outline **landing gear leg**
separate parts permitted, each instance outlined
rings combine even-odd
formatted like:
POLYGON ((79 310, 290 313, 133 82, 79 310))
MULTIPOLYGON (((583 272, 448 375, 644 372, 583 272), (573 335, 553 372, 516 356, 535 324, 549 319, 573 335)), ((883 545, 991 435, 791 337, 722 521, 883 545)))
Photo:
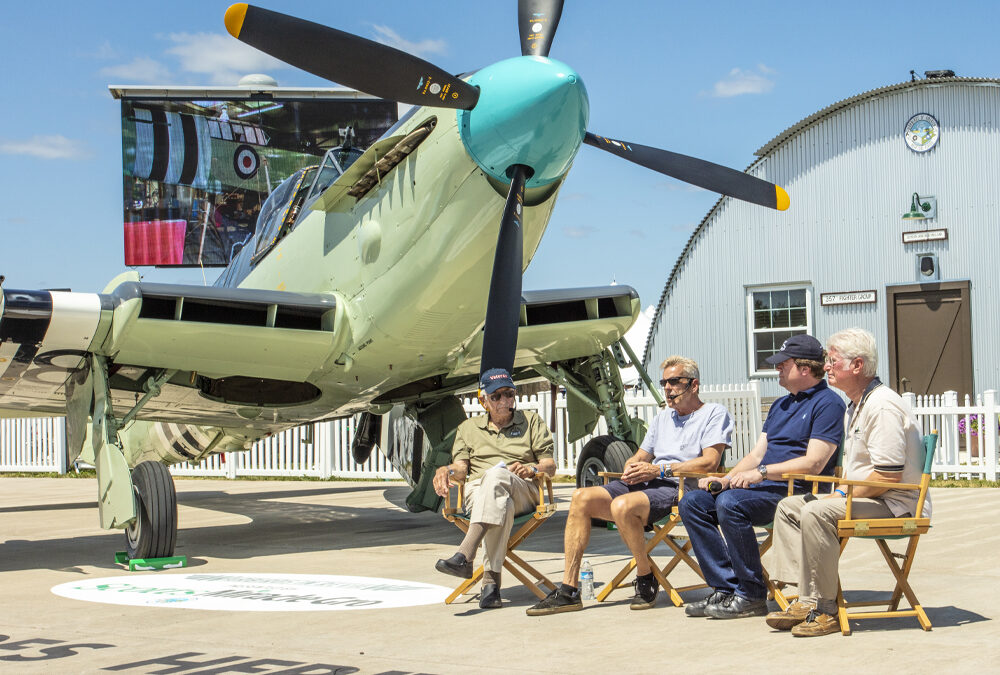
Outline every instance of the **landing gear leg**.
POLYGON ((93 458, 98 480, 98 501, 101 527, 107 529, 124 529, 126 534, 126 550, 129 558, 155 558, 172 556, 175 548, 177 529, 176 494, 172 478, 165 466, 157 462, 143 462, 130 472, 118 432, 122 425, 133 419, 144 404, 159 393, 161 385, 173 375, 174 371, 162 371, 150 378, 146 394, 121 421, 115 418, 108 379, 108 364, 104 357, 93 354, 91 368, 93 387, 93 404, 91 433, 93 458))

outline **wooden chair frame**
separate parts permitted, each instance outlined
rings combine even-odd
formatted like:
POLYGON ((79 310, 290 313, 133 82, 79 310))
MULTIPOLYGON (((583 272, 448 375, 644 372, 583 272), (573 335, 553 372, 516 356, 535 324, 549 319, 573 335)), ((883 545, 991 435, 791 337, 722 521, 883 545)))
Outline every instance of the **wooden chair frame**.
MULTIPOLYGON (((645 542, 645 554, 651 570, 660 585, 667 593, 672 603, 678 607, 683 606, 684 602, 679 592, 708 588, 704 580, 704 575, 692 554, 690 539, 685 535, 672 534, 673 529, 681 523, 681 518, 676 504, 668 516, 650 525, 654 535, 645 542), (669 582, 668 576, 682 561, 701 578, 702 583, 678 587, 669 582), (661 567, 652 559, 652 551, 661 543, 667 545, 673 552, 671 559, 661 567)), ((635 570, 637 564, 634 557, 630 557, 628 562, 608 584, 604 585, 595 598, 600 602, 606 600, 610 593, 627 585, 624 580, 635 570)), ((678 503, 684 494, 684 477, 719 475, 725 474, 696 474, 678 473, 674 476, 679 478, 678 493, 678 503)), ((622 474, 610 472, 598 472, 607 481, 619 478, 622 474)))
MULTIPOLYGON (((654 533, 653 537, 647 540, 645 553, 652 572, 675 606, 682 607, 684 603, 679 593, 709 587, 697 561, 692 556, 692 544, 688 536, 670 534, 674 528, 682 523, 678 507, 674 505, 669 516, 651 525, 654 533), (667 580, 668 576, 682 561, 702 579, 702 583, 676 587, 667 580), (661 569, 652 558, 652 552, 661 541, 673 550, 673 557, 661 569)), ((630 558, 628 562, 609 584, 603 587, 597 597, 597 601, 604 601, 612 591, 626 586, 624 580, 636 567, 636 559, 630 558)), ((677 502, 684 498, 684 478, 724 477, 727 472, 678 472, 673 475, 679 479, 677 502)), ((763 567, 763 578, 769 593, 784 610, 795 596, 783 596, 778 588, 770 579, 767 570, 763 567)), ((766 538, 758 545, 761 558, 773 545, 773 523, 761 527, 766 531, 766 538)), ((800 476, 782 476, 788 479, 788 497, 794 494, 794 479, 800 476)), ((621 473, 599 472, 606 480, 620 477, 621 473)), ((819 483, 813 482, 812 493, 818 493, 819 483)))
MULTIPOLYGON (((537 586, 542 583, 551 590, 557 588, 549 579, 514 552, 541 524, 555 513, 556 507, 554 500, 551 479, 547 474, 539 473, 533 478, 538 490, 538 501, 535 511, 514 518, 514 525, 517 529, 511 532, 504 558, 503 567, 529 589, 541 600, 547 595, 537 586)), ((455 507, 451 507, 451 490, 445 498, 445 504, 442 514, 444 518, 456 525, 463 533, 468 533, 469 521, 463 510, 464 483, 457 486, 455 507)), ((450 604, 464 593, 468 592, 484 575, 484 567, 481 563, 475 570, 471 578, 464 580, 445 600, 446 604, 450 604)))
MULTIPOLYGON (((919 515, 876 519, 856 519, 852 517, 853 489, 860 486, 887 487, 885 482, 840 479, 831 477, 789 475, 788 477, 820 482, 834 483, 841 488, 846 488, 847 500, 845 517, 837 522, 841 555, 852 538, 875 540, 895 580, 895 585, 889 600, 847 602, 844 596, 842 584, 838 584, 837 600, 839 625, 843 635, 851 635, 849 619, 857 620, 892 617, 916 617, 923 631, 931 631, 932 625, 909 583, 908 576, 912 567, 919 536, 930 530, 930 519, 919 515), (894 554, 885 542, 897 539, 908 539, 905 553, 894 554), (886 610, 853 612, 848 610, 855 607, 884 606, 886 610), (898 609, 904 595, 910 605, 910 609, 898 609), (902 564, 897 563, 894 558, 901 558, 902 564)), ((931 470, 938 435, 936 431, 923 437, 925 457, 920 484, 891 483, 891 489, 918 490, 917 514, 922 514, 929 486, 931 470)), ((783 596, 783 610, 794 596, 783 596)))

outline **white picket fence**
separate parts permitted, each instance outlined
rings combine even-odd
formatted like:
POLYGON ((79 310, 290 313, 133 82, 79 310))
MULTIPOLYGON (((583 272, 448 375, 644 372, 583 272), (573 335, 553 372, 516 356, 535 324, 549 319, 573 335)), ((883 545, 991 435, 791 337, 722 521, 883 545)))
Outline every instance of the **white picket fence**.
MULTIPOLYGON (((249 451, 212 456, 195 466, 185 463, 170 466, 173 474, 223 477, 252 476, 301 476, 391 479, 399 476, 383 455, 377 451, 362 466, 354 463, 349 449, 353 435, 353 421, 348 419, 295 428, 257 442, 249 451)), ((960 405, 954 392, 928 397, 905 395, 927 434, 934 428, 941 433, 933 470, 937 477, 981 478, 997 480, 1000 441, 997 424, 1000 413, 997 392, 990 390, 960 405)), ((65 472, 65 432, 63 418, 0 419, 0 472, 65 472)), ((724 404, 736 418, 732 448, 726 453, 725 462, 729 466, 749 452, 760 432, 761 423, 759 390, 755 382, 738 385, 702 385, 702 399, 724 404)), ((577 456, 590 436, 571 444, 566 443, 567 417, 565 395, 557 396, 554 408, 548 391, 519 399, 519 408, 535 410, 554 431, 556 465, 560 474, 574 474, 577 456)), ((632 395, 625 398, 630 413, 650 422, 659 410, 651 397, 632 395)), ((464 406, 469 415, 481 412, 478 403, 470 401, 464 406)), ((608 433, 603 418, 592 435, 608 433)))
POLYGON ((924 435, 936 431, 940 434, 932 470, 936 478, 977 478, 995 481, 998 475, 998 425, 1000 421, 1000 407, 996 390, 988 390, 976 396, 974 404, 967 394, 960 406, 957 392, 949 391, 941 395, 918 396, 908 393, 903 395, 921 422, 924 435))

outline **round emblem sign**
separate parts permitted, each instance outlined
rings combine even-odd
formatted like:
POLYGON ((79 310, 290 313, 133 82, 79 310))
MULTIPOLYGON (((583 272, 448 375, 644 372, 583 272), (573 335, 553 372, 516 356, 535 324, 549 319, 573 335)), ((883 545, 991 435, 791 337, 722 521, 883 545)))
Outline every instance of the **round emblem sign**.
POLYGON ((248 180, 252 178, 256 175, 259 165, 259 157, 256 151, 250 145, 241 145, 235 150, 233 162, 235 172, 241 179, 248 180))
POLYGON ((904 132, 904 137, 906 144, 912 151, 920 153, 929 151, 937 144, 940 134, 940 129, 938 121, 931 114, 921 113, 910 118, 906 124, 904 132))

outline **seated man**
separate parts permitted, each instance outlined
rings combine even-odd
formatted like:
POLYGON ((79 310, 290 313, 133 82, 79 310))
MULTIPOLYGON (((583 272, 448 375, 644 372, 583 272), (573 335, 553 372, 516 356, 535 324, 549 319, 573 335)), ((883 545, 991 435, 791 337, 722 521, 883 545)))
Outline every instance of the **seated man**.
POLYGON ((532 479, 536 473, 555 474, 552 435, 539 415, 532 411, 515 411, 515 389, 511 376, 505 369, 486 370, 481 376, 479 398, 487 413, 464 421, 458 426, 452 452, 452 463, 438 468, 433 479, 435 492, 446 497, 450 484, 465 482, 465 505, 470 517, 469 529, 457 552, 449 558, 438 560, 435 567, 438 571, 464 578, 472 578, 472 561, 480 543, 484 542, 484 578, 480 601, 480 608, 501 608, 501 573, 509 536, 516 516, 535 511, 539 491, 532 479))
MULTIPOLYGON (((773 402, 755 448, 731 469, 724 478, 699 479, 701 489, 687 492, 679 505, 679 511, 706 581, 715 591, 706 598, 686 605, 685 611, 688 616, 707 616, 723 619, 765 615, 767 594, 754 526, 766 525, 772 521, 777 504, 787 493, 787 481, 780 480, 783 473, 823 473, 831 476, 836 464, 835 452, 841 440, 844 404, 823 379, 823 348, 817 339, 807 335, 796 335, 785 341, 780 351, 765 360, 777 367, 780 385, 791 393, 773 402), (708 492, 709 484, 715 480, 723 489, 708 492)), ((809 485, 796 485, 797 492, 806 492, 809 485)))
POLYGON ((630 609, 646 609, 654 607, 659 588, 645 553, 644 526, 668 515, 676 502, 678 489, 673 471, 708 472, 717 468, 725 448, 729 446, 733 425, 729 412, 719 404, 702 402, 699 397, 699 369, 693 360, 673 355, 664 361, 661 384, 665 389, 670 410, 661 411, 654 420, 637 452, 627 461, 621 478, 606 485, 578 489, 574 492, 564 535, 565 572, 561 586, 527 611, 527 615, 538 616, 583 609, 580 594, 576 586, 583 553, 589 541, 592 518, 614 520, 623 539, 636 560, 636 593, 630 609))
MULTIPOLYGON (((862 329, 847 329, 829 337, 826 367, 830 384, 842 390, 851 401, 845 416, 844 466, 846 479, 885 482, 885 488, 855 486, 852 501, 852 517, 861 519, 897 517, 914 514, 918 499, 916 491, 891 489, 894 482, 919 483, 923 465, 922 436, 919 425, 904 401, 876 377, 877 356, 874 336, 862 329)), ((837 522, 846 516, 846 492, 838 490, 821 499, 811 499, 807 496, 788 497, 780 502, 774 521, 774 580, 797 585, 801 596, 784 611, 768 614, 766 622, 774 628, 792 631, 795 636, 817 636, 839 631, 836 601, 839 582, 838 567, 840 551, 837 522)), ((925 502, 923 517, 930 517, 930 497, 925 502)))

